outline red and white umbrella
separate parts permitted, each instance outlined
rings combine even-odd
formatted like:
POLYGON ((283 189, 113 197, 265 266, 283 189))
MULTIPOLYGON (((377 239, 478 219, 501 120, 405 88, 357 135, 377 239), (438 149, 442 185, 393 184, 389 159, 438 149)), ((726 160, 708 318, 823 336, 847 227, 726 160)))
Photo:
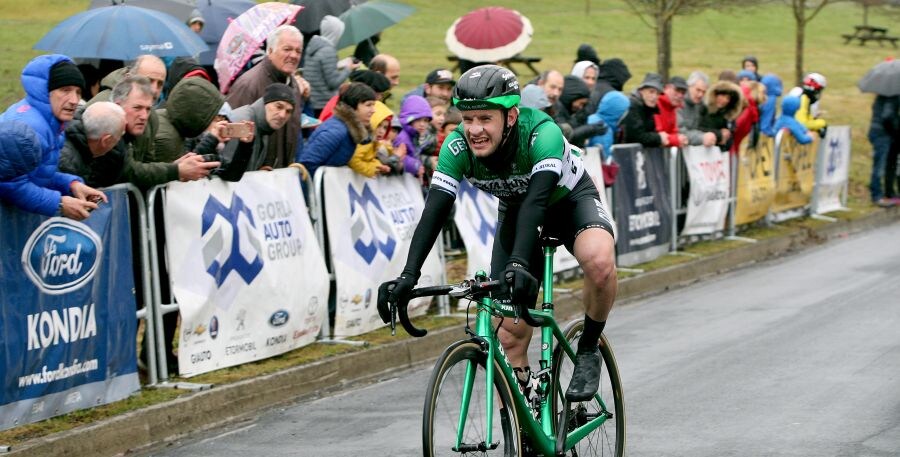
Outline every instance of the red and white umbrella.
POLYGON ((529 20, 517 11, 500 7, 485 7, 470 12, 456 20, 446 32, 445 43, 450 51, 460 58, 476 62, 493 62, 510 58, 523 51, 530 43, 533 33, 533 29, 529 20))

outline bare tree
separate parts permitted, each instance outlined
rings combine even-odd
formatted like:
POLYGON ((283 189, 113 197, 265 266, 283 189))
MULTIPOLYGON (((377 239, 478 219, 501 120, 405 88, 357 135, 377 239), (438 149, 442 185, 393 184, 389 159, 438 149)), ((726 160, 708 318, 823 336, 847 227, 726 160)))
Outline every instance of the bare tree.
POLYGON ((672 66, 672 27, 675 16, 697 13, 709 7, 716 6, 726 2, 711 0, 625 0, 626 4, 636 13, 643 22, 655 32, 657 49, 657 71, 666 81, 669 76, 669 71, 672 66))
POLYGON ((801 85, 804 72, 803 64, 804 58, 805 27, 832 0, 790 0, 796 25, 795 46, 795 74, 796 84, 801 85))

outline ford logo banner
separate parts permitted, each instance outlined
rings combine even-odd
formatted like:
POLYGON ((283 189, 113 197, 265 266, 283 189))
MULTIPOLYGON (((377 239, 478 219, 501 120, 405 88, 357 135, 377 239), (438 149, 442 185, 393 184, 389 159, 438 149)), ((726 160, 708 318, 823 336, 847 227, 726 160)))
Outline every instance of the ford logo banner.
POLYGON ((278 327, 283 325, 287 323, 289 318, 289 313, 285 310, 279 310, 272 314, 269 321, 270 325, 274 327, 278 327))
POLYGON ((102 245, 99 237, 93 230, 83 223, 63 218, 51 218, 39 226, 28 239, 22 253, 22 264, 25 272, 32 282, 44 293, 54 295, 64 294, 78 289, 90 281, 96 273, 102 251, 102 245))

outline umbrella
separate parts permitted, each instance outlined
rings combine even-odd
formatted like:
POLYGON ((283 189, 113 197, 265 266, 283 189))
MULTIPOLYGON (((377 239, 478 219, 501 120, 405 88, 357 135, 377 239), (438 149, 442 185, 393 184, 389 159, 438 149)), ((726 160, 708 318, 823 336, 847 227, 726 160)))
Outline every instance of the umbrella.
POLYGON ((125 5, 116 5, 87 10, 68 18, 49 31, 38 43, 34 45, 34 49, 45 50, 80 58, 101 58, 121 60, 131 60, 143 54, 152 54, 163 57, 193 56, 208 48, 201 38, 181 21, 170 15, 157 11, 125 5))
POLYGON ((232 81, 251 57, 258 49, 269 33, 283 23, 292 21, 302 8, 301 6, 274 2, 268 2, 257 5, 243 13, 231 22, 223 35, 217 50, 214 67, 217 72, 222 93, 226 93, 232 81))
POLYGON ((373 1, 353 6, 338 17, 346 24, 344 31, 336 47, 340 49, 359 43, 405 18, 414 12, 415 8, 402 4, 385 1, 373 1))
POLYGON ((108 6, 119 5, 125 5, 155 10, 166 13, 173 16, 182 21, 187 21, 195 7, 193 0, 92 0, 88 9, 94 9, 108 6))
POLYGON ((510 58, 523 51, 530 43, 533 32, 532 25, 528 19, 517 11, 500 7, 485 7, 470 12, 456 20, 447 31, 445 38, 445 42, 449 50, 462 59, 478 62, 494 62, 510 58))
POLYGON ((889 96, 900 95, 900 60, 887 60, 878 64, 869 71, 857 84, 861 91, 874 93, 880 95, 889 96))
POLYGON ((196 7, 204 19, 204 26, 200 35, 209 46, 209 50, 201 53, 198 59, 201 65, 213 65, 216 55, 216 50, 222 37, 230 22, 257 4, 252 0, 197 0, 196 7))
POLYGON ((339 16, 353 5, 363 3, 365 0, 292 0, 291 3, 304 6, 303 14, 298 15, 294 25, 305 34, 311 34, 319 31, 321 20, 325 15, 339 16))

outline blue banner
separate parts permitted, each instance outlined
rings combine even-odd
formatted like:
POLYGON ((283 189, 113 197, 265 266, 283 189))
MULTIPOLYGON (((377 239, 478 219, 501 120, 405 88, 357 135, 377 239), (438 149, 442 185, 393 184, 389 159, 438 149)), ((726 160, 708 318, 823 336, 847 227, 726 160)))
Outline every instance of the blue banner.
POLYGON ((657 148, 644 149, 639 144, 615 145, 612 149, 614 161, 621 167, 613 187, 614 217, 618 226, 616 239, 617 265, 630 266, 652 260, 668 252, 673 221, 671 205, 669 201, 669 177, 665 163, 664 150, 657 148))
POLYGON ((102 203, 83 223, 60 217, 51 218, 24 212, 7 205, 0 205, 0 365, 3 384, 0 390, 0 430, 124 398, 139 388, 136 361, 136 308, 127 192, 121 190, 108 191, 109 204, 102 203))

